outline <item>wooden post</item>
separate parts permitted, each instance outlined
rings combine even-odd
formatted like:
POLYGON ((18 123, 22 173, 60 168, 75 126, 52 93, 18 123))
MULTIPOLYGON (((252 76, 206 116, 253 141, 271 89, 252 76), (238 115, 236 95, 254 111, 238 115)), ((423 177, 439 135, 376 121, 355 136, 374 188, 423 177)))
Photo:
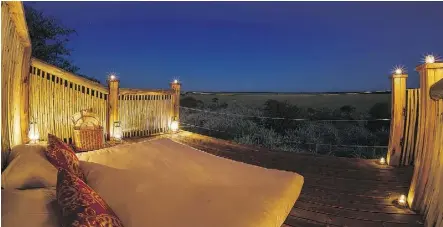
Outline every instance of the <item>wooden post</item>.
POLYGON ((29 100, 29 91, 30 87, 29 80, 30 75, 31 57, 31 46, 29 46, 24 48, 23 64, 22 72, 22 76, 21 109, 21 125, 22 143, 26 143, 29 141, 28 134, 30 122, 29 119, 29 107, 30 109, 29 100))
POLYGON ((179 115, 180 99, 180 95, 181 83, 180 83, 176 80, 175 80, 169 84, 174 93, 172 97, 173 109, 173 120, 179 120, 179 115))
POLYGON ((107 134, 107 138, 109 141, 112 137, 113 139, 114 126, 114 122, 119 121, 118 103, 119 93, 119 81, 115 76, 111 76, 108 80, 108 87, 109 91, 108 100, 108 109, 107 130, 108 128, 107 134))
POLYGON ((428 183, 429 179, 435 177, 437 173, 431 169, 432 163, 436 161, 443 160, 438 155, 439 148, 435 148, 435 139, 439 140, 441 138, 436 138, 436 133, 439 129, 437 127, 438 118, 437 113, 438 101, 432 100, 430 94, 430 90, 431 86, 441 79, 443 78, 443 63, 425 63, 416 68, 420 75, 420 88, 421 98, 419 109, 418 136, 417 145, 415 149, 416 154, 414 162, 414 171, 409 191, 407 200, 412 209, 419 210, 426 206, 425 202, 427 194, 425 188, 428 183))
POLYGON ((389 142, 387 158, 387 163, 392 166, 397 166, 400 164, 400 160, 402 149, 402 145, 401 140, 403 139, 404 127, 404 116, 406 104, 406 86, 407 74, 401 73, 396 73, 391 76, 392 81, 392 85, 391 100, 392 100, 391 115, 390 138, 389 142))

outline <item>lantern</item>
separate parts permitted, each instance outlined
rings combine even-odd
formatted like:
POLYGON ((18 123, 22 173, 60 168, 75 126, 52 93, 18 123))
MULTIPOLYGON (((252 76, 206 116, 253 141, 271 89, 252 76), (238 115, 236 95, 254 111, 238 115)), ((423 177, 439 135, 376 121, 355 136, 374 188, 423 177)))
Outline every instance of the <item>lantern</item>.
POLYGON ((172 122, 170 124, 170 130, 173 132, 177 132, 179 128, 179 122, 176 120, 172 120, 172 122))
POLYGON ((37 123, 34 119, 34 121, 31 121, 30 123, 28 136, 30 140, 30 143, 37 143, 39 139, 40 136, 39 133, 37 125, 37 123))
POLYGON ((398 200, 398 204, 402 206, 406 206, 406 196, 405 195, 401 195, 398 200))
POLYGON ((386 162, 384 157, 381 157, 379 162, 381 163, 379 164, 383 164, 382 165, 386 163, 386 162))
POLYGON ((123 137, 122 129, 121 126, 121 122, 119 121, 115 121, 113 125, 114 126, 113 129, 113 138, 117 141, 121 141, 123 137))

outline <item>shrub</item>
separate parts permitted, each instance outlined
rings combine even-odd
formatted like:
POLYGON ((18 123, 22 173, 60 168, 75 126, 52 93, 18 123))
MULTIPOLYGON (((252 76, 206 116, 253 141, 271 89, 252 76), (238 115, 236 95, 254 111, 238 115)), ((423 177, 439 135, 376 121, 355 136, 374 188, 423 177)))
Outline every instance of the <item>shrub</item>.
POLYGON ((180 105, 184 107, 195 108, 201 106, 203 106, 203 102, 200 100, 195 99, 195 98, 190 96, 186 96, 186 97, 180 99, 180 105))

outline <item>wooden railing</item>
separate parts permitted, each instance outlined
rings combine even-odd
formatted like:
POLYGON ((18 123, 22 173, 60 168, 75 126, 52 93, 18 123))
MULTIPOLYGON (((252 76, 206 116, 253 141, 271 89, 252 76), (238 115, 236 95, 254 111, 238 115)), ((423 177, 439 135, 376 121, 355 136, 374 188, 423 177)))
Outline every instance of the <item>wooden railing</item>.
POLYGON ((403 135, 401 140, 402 148, 401 150, 400 165, 411 165, 413 164, 417 149, 415 149, 417 140, 418 126, 419 113, 420 97, 420 89, 406 89, 406 102, 405 111, 403 111, 404 124, 404 128, 403 135))
POLYGON ((27 115, 28 105, 27 107, 28 83, 29 61, 31 53, 31 44, 28 33, 22 4, 19 2, 7 2, 1 1, 2 42, 2 54, 1 91, 2 102, 1 106, 2 110, 1 119, 2 126, 1 133, 2 161, 2 169, 5 159, 4 153, 12 146, 26 142, 27 138, 27 131, 28 123, 27 115))
MULTIPOLYGON (((99 116, 105 135, 109 140, 113 137, 114 123, 120 121, 124 137, 145 136, 168 132, 170 124, 173 118, 178 115, 174 108, 173 101, 178 94, 175 89, 160 90, 120 89, 118 79, 108 80, 108 87, 73 74, 37 59, 33 59, 30 71, 30 82, 29 117, 31 121, 36 121, 41 140, 46 140, 48 133, 54 134, 69 143, 73 143, 73 125, 70 118, 81 110, 88 109, 99 116)), ((179 83, 175 83, 171 86, 179 90, 180 86, 176 87, 179 83)))
POLYGON ((420 75, 420 89, 406 89, 406 82, 407 74, 393 75, 392 87, 393 85, 392 96, 392 114, 390 141, 387 160, 389 164, 394 166, 401 165, 414 165, 414 173, 412 178, 407 200, 410 207, 424 215, 426 226, 443 226, 443 95, 438 95, 443 93, 443 63, 426 63, 416 68, 420 75))
POLYGON ((144 136, 167 132, 174 116, 172 97, 175 93, 171 90, 146 90, 124 89, 120 89, 119 98, 119 119, 121 119, 121 126, 123 130, 123 137, 144 136))
POLYGON ((84 109, 92 109, 92 112, 98 115, 104 127, 104 131, 107 132, 106 128, 107 110, 108 89, 101 85, 68 72, 46 63, 37 59, 32 59, 30 77, 30 102, 29 116, 31 121, 35 121, 41 136, 39 137, 45 141, 49 132, 63 139, 67 142, 72 143, 73 133, 73 125, 70 117, 84 109))

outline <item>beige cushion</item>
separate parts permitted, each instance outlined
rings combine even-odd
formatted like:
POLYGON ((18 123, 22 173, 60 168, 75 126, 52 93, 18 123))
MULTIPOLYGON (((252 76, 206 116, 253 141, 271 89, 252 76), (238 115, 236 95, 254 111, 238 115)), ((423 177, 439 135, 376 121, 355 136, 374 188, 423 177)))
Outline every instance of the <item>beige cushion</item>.
POLYGON ((6 189, 1 191, 1 226, 8 227, 61 227, 59 220, 61 216, 59 213, 57 204, 55 188, 40 188, 38 189, 19 190, 13 189, 6 189))
POLYGON ((11 152, 8 158, 8 165, 2 175, 2 187, 6 189, 20 189, 39 188, 56 186, 57 176, 57 169, 46 159, 45 152, 46 146, 40 145, 19 145, 12 148, 11 152))

